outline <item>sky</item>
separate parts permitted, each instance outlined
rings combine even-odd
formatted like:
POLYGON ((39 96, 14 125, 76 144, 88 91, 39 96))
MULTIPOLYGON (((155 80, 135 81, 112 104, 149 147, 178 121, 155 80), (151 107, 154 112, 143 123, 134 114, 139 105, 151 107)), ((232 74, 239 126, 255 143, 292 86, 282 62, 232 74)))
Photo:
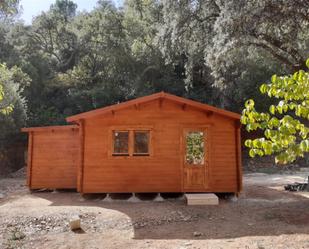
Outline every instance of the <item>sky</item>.
MULTIPOLYGON (((23 19, 24 20, 26 24, 31 24, 32 18, 37 15, 39 14, 43 11, 47 11, 49 9, 50 5, 54 3, 56 1, 54 0, 21 0, 21 4, 23 9, 21 15, 21 19, 23 19)), ((78 11, 86 10, 87 11, 91 11, 96 5, 97 0, 73 0, 78 6, 78 11)), ((113 2, 117 5, 115 6, 120 6, 122 4, 123 0, 113 0, 113 2)))

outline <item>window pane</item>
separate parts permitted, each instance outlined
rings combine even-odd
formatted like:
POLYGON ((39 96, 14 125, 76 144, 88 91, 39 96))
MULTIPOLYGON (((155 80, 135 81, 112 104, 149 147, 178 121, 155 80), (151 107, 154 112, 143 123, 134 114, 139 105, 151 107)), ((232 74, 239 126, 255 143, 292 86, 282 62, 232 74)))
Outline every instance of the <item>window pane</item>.
POLYGON ((134 154, 148 154, 149 152, 149 131, 135 131, 134 134, 134 154))
POLYGON ((187 164, 198 165, 204 164, 204 133, 199 131, 195 131, 193 132, 188 132, 186 136, 186 162, 187 164))
POLYGON ((127 131, 114 131, 114 153, 121 154, 128 154, 128 148, 129 132, 127 131))

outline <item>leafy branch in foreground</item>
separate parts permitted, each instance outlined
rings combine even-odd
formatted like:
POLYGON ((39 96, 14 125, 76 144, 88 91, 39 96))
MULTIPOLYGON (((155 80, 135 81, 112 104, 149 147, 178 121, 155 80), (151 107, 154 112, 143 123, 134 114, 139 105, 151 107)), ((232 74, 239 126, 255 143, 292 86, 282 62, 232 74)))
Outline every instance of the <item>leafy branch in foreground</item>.
POLYGON ((6 104, 5 101, 3 103, 5 93, 4 92, 3 83, 5 82, 1 82, 7 79, 8 74, 7 70, 8 70, 6 66, 2 64, 0 64, 0 114, 2 114, 6 115, 13 111, 13 105, 11 104, 6 104))
MULTIPOLYGON (((309 71, 300 70, 292 75, 284 76, 273 75, 270 84, 262 84, 260 88, 261 93, 267 95, 271 98, 278 99, 277 104, 271 105, 266 113, 256 111, 254 101, 250 99, 246 101, 245 108, 242 113, 241 123, 245 125, 248 132, 260 129, 264 131, 264 137, 258 138, 253 140, 249 139, 245 141, 245 146, 250 148, 249 154, 252 158, 257 155, 261 156, 275 154, 276 163, 284 164, 295 161, 299 157, 304 157, 305 153, 309 153, 309 141, 308 136, 309 130, 308 126, 309 114, 309 71)), ((309 69, 309 58, 305 63, 309 69)))

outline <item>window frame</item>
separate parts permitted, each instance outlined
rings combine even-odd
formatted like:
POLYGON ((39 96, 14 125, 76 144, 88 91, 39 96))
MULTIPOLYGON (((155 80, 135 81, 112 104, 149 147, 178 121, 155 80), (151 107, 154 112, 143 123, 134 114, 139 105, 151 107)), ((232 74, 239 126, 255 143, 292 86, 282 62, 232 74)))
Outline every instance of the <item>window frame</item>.
POLYGON ((108 133, 109 131, 108 152, 108 156, 109 158, 118 159, 130 158, 139 159, 144 159, 153 157, 153 126, 149 126, 145 125, 147 126, 113 126, 109 128, 108 133), (120 154, 114 153, 114 132, 118 132, 124 131, 129 132, 128 150, 128 154, 118 153, 120 154), (148 147, 149 153, 134 153, 134 132, 137 131, 144 132, 149 132, 148 147))
POLYGON ((207 144, 207 130, 205 129, 190 129, 185 132, 184 145, 185 145, 184 152, 184 161, 187 166, 192 167, 202 167, 206 164, 207 158, 207 149, 208 151, 207 144), (187 140, 189 133, 197 133, 195 132, 202 133, 203 149, 203 161, 204 162, 195 164, 193 163, 188 163, 187 158, 188 153, 187 140))
POLYGON ((128 130, 113 130, 112 133, 112 156, 129 156, 130 150, 130 131, 128 130), (119 153, 114 151, 115 149, 115 132, 119 132, 119 133, 123 132, 127 132, 128 134, 128 153, 119 153))
POLYGON ((181 126, 181 130, 182 130, 180 138, 181 142, 180 143, 181 159, 183 167, 187 168, 188 167, 193 167, 188 164, 186 164, 186 146, 185 135, 187 132, 202 131, 204 132, 204 143, 207 143, 204 147, 204 156, 205 156, 203 165, 199 165, 199 167, 203 167, 208 168, 211 170, 212 160, 213 160, 211 150, 212 139, 213 133, 213 128, 214 124, 213 123, 201 124, 195 124, 190 123, 186 124, 182 124, 181 126))
POLYGON ((135 157, 133 156, 137 157, 142 156, 140 157, 145 156, 149 156, 150 154, 150 149, 151 145, 150 147, 151 139, 151 131, 149 130, 132 130, 132 135, 133 139, 132 144, 132 156, 135 157), (138 132, 143 133, 148 133, 148 152, 146 153, 137 153, 133 150, 135 150, 135 133, 138 132))

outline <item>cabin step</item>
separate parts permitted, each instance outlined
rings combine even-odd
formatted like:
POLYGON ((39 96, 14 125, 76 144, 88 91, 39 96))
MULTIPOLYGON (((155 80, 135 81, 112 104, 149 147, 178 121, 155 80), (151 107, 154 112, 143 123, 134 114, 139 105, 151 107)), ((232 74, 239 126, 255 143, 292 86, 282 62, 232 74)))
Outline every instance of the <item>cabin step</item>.
POLYGON ((211 193, 191 193, 189 194, 185 194, 186 199, 187 201, 187 205, 217 205, 219 204, 219 200, 217 196, 215 194, 211 193))

